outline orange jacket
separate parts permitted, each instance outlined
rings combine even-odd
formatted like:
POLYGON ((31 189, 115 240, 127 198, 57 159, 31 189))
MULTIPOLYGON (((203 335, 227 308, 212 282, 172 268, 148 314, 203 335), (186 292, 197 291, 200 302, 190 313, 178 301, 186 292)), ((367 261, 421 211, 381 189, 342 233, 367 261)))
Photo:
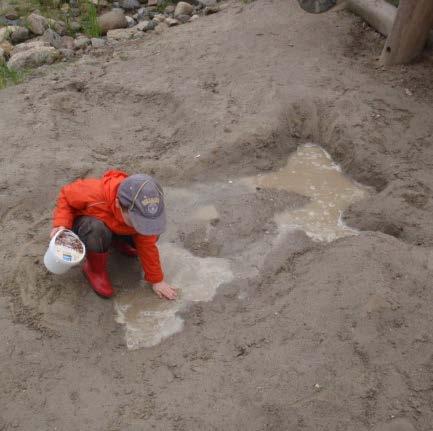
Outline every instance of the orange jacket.
POLYGON ((157 283, 163 280, 164 276, 161 267, 157 244, 158 236, 145 236, 137 233, 134 228, 125 224, 120 208, 116 207, 115 202, 119 185, 128 175, 121 171, 113 170, 105 173, 101 179, 81 179, 65 186, 61 189, 53 215, 53 227, 63 226, 69 229, 73 227, 74 219, 80 216, 91 216, 103 221, 112 232, 119 235, 132 235, 145 275, 145 279, 151 283, 157 283))

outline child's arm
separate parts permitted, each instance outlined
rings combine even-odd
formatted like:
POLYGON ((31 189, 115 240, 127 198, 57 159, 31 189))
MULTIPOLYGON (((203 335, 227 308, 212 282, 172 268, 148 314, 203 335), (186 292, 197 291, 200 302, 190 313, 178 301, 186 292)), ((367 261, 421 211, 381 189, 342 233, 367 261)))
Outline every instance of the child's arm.
POLYGON ((157 236, 134 235, 134 242, 137 249, 144 272, 146 281, 147 281, 153 285, 153 289, 160 298, 172 299, 176 299, 176 291, 167 284, 164 280, 164 275, 162 270, 157 242, 158 238, 157 236))

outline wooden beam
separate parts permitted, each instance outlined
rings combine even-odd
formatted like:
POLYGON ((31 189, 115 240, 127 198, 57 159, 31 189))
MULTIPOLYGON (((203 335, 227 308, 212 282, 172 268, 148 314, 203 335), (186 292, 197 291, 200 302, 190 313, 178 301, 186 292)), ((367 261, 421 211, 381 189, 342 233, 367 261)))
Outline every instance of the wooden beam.
POLYGON ((390 65, 403 64, 413 61, 422 51, 426 43, 433 24, 433 0, 400 0, 395 21, 384 47, 381 58, 381 63, 386 66, 390 65))
POLYGON ((371 26, 384 36, 388 36, 391 32, 396 15, 397 8, 384 0, 349 0, 345 3, 347 8, 354 13, 360 16, 371 26))

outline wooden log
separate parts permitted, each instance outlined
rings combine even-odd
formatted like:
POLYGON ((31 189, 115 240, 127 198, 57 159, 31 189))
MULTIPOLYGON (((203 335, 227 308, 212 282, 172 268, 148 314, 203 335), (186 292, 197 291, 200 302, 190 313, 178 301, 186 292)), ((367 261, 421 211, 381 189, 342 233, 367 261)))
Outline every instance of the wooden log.
POLYGON ((409 63, 419 55, 425 46, 433 23, 433 0, 400 0, 396 18, 391 32, 389 35, 382 53, 381 62, 385 66, 392 65, 409 63))
POLYGON ((396 18, 397 8, 384 0, 347 0, 346 7, 354 13, 360 16, 371 26, 384 36, 388 36, 391 32, 395 18, 396 18))

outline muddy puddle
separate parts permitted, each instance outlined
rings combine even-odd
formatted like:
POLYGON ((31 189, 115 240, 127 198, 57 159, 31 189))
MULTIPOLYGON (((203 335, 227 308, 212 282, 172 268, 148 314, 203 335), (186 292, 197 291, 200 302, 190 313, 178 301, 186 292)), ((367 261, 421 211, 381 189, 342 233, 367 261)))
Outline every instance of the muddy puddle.
POLYGON ((351 229, 342 222, 342 213, 349 205, 366 197, 369 193, 368 188, 354 182, 344 175, 338 165, 334 163, 329 154, 319 146, 311 144, 307 144, 299 147, 295 153, 289 157, 286 166, 275 172, 248 178, 243 181, 251 187, 273 188, 294 192, 309 197, 310 203, 301 208, 281 212, 275 216, 275 220, 281 230, 296 228, 304 230, 308 236, 314 240, 325 241, 331 241, 344 236, 356 234, 355 230, 351 229))
POLYGON ((178 299, 174 301, 161 300, 155 295, 150 287, 135 289, 129 292, 118 295, 114 304, 117 322, 125 325, 125 336, 128 349, 135 349, 154 346, 159 343, 165 338, 178 332, 183 329, 183 319, 176 314, 190 303, 198 301, 208 301, 212 300, 219 286, 224 283, 229 283, 233 278, 229 260, 218 258, 201 258, 194 256, 189 252, 181 247, 170 243, 164 243, 159 246, 165 277, 169 284, 178 288, 178 299))
MULTIPOLYGON (((117 322, 125 325, 125 336, 128 349, 135 349, 153 346, 159 343, 165 338, 182 330, 184 322, 178 313, 194 301, 211 301, 220 285, 252 275, 251 267, 259 269, 262 265, 258 262, 253 262, 258 247, 263 250, 264 257, 288 231, 294 228, 304 230, 308 236, 317 241, 331 241, 344 236, 356 234, 356 232, 343 224, 341 218, 343 211, 351 204, 369 195, 368 189, 350 180, 332 160, 328 153, 316 145, 308 144, 299 147, 297 151, 290 156, 286 165, 277 171, 246 178, 218 183, 192 185, 190 189, 167 189, 166 199, 171 210, 169 216, 169 227, 160 249, 166 280, 178 289, 179 298, 175 301, 159 300, 150 287, 138 287, 119 294, 114 303, 117 322), (229 202, 236 202, 235 218, 244 217, 247 209, 242 207, 245 196, 255 196, 262 189, 282 190, 309 197, 307 203, 297 208, 282 205, 283 211, 276 211, 272 216, 278 228, 276 236, 272 239, 262 237, 256 239, 238 254, 227 259, 222 257, 200 257, 191 253, 178 240, 178 231, 200 232, 200 242, 212 241, 212 235, 223 234, 224 223, 230 226, 227 209, 229 202)), ((234 237, 223 240, 237 241, 234 237)), ((270 206, 270 202, 261 203, 270 206)))

